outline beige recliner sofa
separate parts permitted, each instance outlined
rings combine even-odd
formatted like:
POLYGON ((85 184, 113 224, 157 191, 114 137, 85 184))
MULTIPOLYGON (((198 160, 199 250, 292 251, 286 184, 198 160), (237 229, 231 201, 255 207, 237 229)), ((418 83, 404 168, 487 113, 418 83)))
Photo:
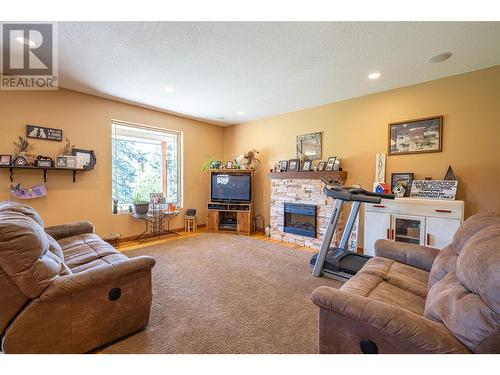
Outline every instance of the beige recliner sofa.
POLYGON ((379 240, 375 245, 376 256, 368 261, 362 269, 339 289, 323 286, 314 290, 311 299, 319 308, 319 351, 323 353, 500 353, 500 218, 494 214, 476 214, 464 222, 456 233, 452 243, 440 251, 432 248, 415 245, 396 243, 386 240, 379 240))
POLYGON ((6 201, 0 203, 0 332, 3 353, 84 353, 141 329, 148 324, 152 299, 151 270, 155 263, 154 259, 149 257, 129 258, 116 250, 97 236, 91 223, 82 222, 45 228, 41 217, 31 207, 17 203, 6 201))

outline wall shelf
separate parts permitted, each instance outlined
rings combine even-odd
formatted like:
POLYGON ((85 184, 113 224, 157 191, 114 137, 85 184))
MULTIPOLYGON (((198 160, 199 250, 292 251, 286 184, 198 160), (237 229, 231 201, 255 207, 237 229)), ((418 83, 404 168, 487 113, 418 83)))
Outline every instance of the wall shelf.
POLYGON ((268 174, 270 179, 319 179, 324 178, 336 180, 343 182, 345 182, 347 178, 347 171, 288 171, 286 172, 272 172, 268 174))
POLYGON ((61 171, 71 171, 73 178, 73 182, 76 182, 76 171, 87 171, 89 170, 81 169, 68 168, 52 167, 26 166, 16 166, 0 165, 0 169, 9 169, 10 173, 10 181, 13 182, 14 176, 14 170, 43 170, 43 178, 44 184, 47 180, 47 171, 54 171, 52 170, 61 171))

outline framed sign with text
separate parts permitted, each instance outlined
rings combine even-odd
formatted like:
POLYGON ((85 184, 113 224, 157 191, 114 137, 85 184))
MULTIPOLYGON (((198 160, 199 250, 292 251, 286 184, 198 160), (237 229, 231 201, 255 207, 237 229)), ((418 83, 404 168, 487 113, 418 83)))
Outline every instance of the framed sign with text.
POLYGON ((440 199, 450 200, 454 200, 457 192, 458 181, 454 180, 414 180, 412 186, 411 190, 410 197, 417 198, 440 199))
POLYGON ((62 129, 49 128, 36 125, 26 125, 26 137, 31 138, 46 140, 57 141, 62 141, 62 129))

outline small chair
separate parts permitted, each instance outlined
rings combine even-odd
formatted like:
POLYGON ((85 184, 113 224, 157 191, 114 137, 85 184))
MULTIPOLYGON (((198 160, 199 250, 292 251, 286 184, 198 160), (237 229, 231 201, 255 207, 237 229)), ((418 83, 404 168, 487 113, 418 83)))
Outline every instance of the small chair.
POLYGON ((185 217, 185 232, 189 233, 190 232, 197 232, 197 226, 196 209, 191 208, 186 210, 185 217))
POLYGON ((196 216, 185 216, 185 230, 187 233, 192 232, 197 232, 197 220, 196 216))

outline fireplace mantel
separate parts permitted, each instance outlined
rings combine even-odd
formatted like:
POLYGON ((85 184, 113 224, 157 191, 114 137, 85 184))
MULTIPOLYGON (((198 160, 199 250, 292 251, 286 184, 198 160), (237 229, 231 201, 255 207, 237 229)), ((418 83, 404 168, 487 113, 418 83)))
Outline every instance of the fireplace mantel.
POLYGON ((345 183, 347 176, 347 171, 288 171, 286 172, 273 172, 269 173, 269 178, 272 179, 319 179, 324 178, 336 180, 345 183))

